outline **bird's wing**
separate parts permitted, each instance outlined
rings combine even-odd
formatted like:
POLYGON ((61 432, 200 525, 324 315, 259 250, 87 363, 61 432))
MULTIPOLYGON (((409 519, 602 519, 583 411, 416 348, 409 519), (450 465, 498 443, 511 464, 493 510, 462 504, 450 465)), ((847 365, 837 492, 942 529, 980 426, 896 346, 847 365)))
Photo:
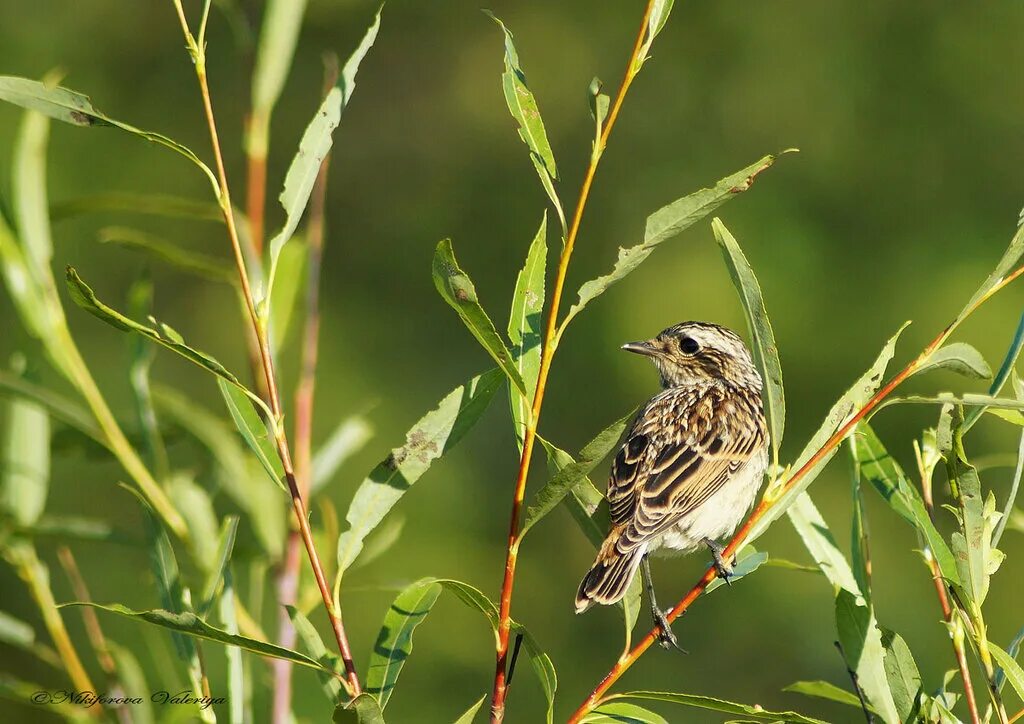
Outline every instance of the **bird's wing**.
POLYGON ((649 406, 636 422, 613 467, 608 494, 612 524, 625 526, 616 546, 621 552, 626 552, 658 536, 688 514, 696 510, 720 489, 733 475, 763 447, 765 430, 757 421, 760 413, 755 405, 751 410, 745 401, 707 391, 668 404, 649 406), (651 426, 659 426, 660 433, 655 435, 651 426))

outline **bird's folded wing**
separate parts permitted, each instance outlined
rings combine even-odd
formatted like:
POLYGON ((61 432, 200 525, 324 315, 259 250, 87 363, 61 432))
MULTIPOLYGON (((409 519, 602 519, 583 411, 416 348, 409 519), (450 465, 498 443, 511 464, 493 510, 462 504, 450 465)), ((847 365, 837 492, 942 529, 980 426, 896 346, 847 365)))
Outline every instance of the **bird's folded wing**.
MULTIPOLYGON (((721 414, 721 409, 711 409, 711 414, 692 416, 686 433, 657 451, 653 464, 645 469, 636 464, 631 471, 627 459, 631 457, 642 459, 641 455, 624 456, 625 465, 620 465, 617 457, 609 487, 609 500, 613 525, 625 525, 617 544, 619 551, 624 553, 657 537, 686 516, 696 510, 720 489, 757 451, 762 444, 763 433, 758 426, 735 424, 735 418, 721 414)), ((623 451, 638 453, 636 449, 630 450, 631 438, 624 447, 623 451)), ((723 404, 721 399, 713 401, 716 408, 723 404)))

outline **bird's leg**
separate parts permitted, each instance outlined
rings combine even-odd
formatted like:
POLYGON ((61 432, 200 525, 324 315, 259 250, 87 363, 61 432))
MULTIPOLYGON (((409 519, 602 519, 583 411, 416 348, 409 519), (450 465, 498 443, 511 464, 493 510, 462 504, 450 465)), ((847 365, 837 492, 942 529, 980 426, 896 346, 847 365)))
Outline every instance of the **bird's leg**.
POLYGON ((652 617, 655 625, 658 629, 658 640, 660 645, 666 649, 674 648, 685 654, 689 653, 680 646, 676 637, 664 613, 657 604, 647 553, 642 557, 641 572, 651 608, 652 617))
POLYGON ((709 538, 705 538, 703 542, 707 545, 712 554, 715 568, 719 576, 730 586, 733 575, 733 566, 724 559, 723 555, 725 548, 719 543, 709 538))

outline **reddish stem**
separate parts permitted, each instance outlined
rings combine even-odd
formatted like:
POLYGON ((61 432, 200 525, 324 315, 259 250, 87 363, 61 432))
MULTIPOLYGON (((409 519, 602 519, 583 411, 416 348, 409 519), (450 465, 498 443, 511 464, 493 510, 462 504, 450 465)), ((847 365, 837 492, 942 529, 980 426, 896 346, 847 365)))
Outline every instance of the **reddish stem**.
POLYGON ((518 553, 520 521, 528 473, 549 372, 556 347, 558 313, 568 267, 590 191, 603 150, 617 118, 626 94, 637 72, 637 63, 648 29, 648 23, 655 0, 648 1, 624 77, 603 127, 598 146, 593 153, 582 184, 580 194, 562 252, 555 280, 543 344, 536 390, 524 434, 523 447, 515 485, 509 529, 506 559, 500 601, 495 675, 491 703, 491 723, 498 724, 503 720, 507 690, 507 661, 511 623, 511 601, 518 553))

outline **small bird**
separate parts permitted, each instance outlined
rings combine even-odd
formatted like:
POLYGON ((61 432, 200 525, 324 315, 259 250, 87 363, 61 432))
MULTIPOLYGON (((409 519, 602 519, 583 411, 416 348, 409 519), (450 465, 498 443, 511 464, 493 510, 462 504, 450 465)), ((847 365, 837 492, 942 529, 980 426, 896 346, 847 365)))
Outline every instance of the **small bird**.
POLYGON ((768 435, 761 396, 762 380, 741 337, 728 329, 712 323, 689 321, 667 328, 651 340, 624 344, 623 349, 650 357, 659 371, 663 390, 648 401, 633 422, 614 461, 607 488, 611 527, 594 563, 580 584, 575 604, 579 614, 595 603, 610 605, 620 601, 640 567, 662 646, 680 648, 663 612, 656 603, 647 556, 656 551, 690 552, 704 545, 710 549, 718 574, 728 582, 733 568, 723 559, 720 539, 734 532, 754 501, 768 465, 768 435))

